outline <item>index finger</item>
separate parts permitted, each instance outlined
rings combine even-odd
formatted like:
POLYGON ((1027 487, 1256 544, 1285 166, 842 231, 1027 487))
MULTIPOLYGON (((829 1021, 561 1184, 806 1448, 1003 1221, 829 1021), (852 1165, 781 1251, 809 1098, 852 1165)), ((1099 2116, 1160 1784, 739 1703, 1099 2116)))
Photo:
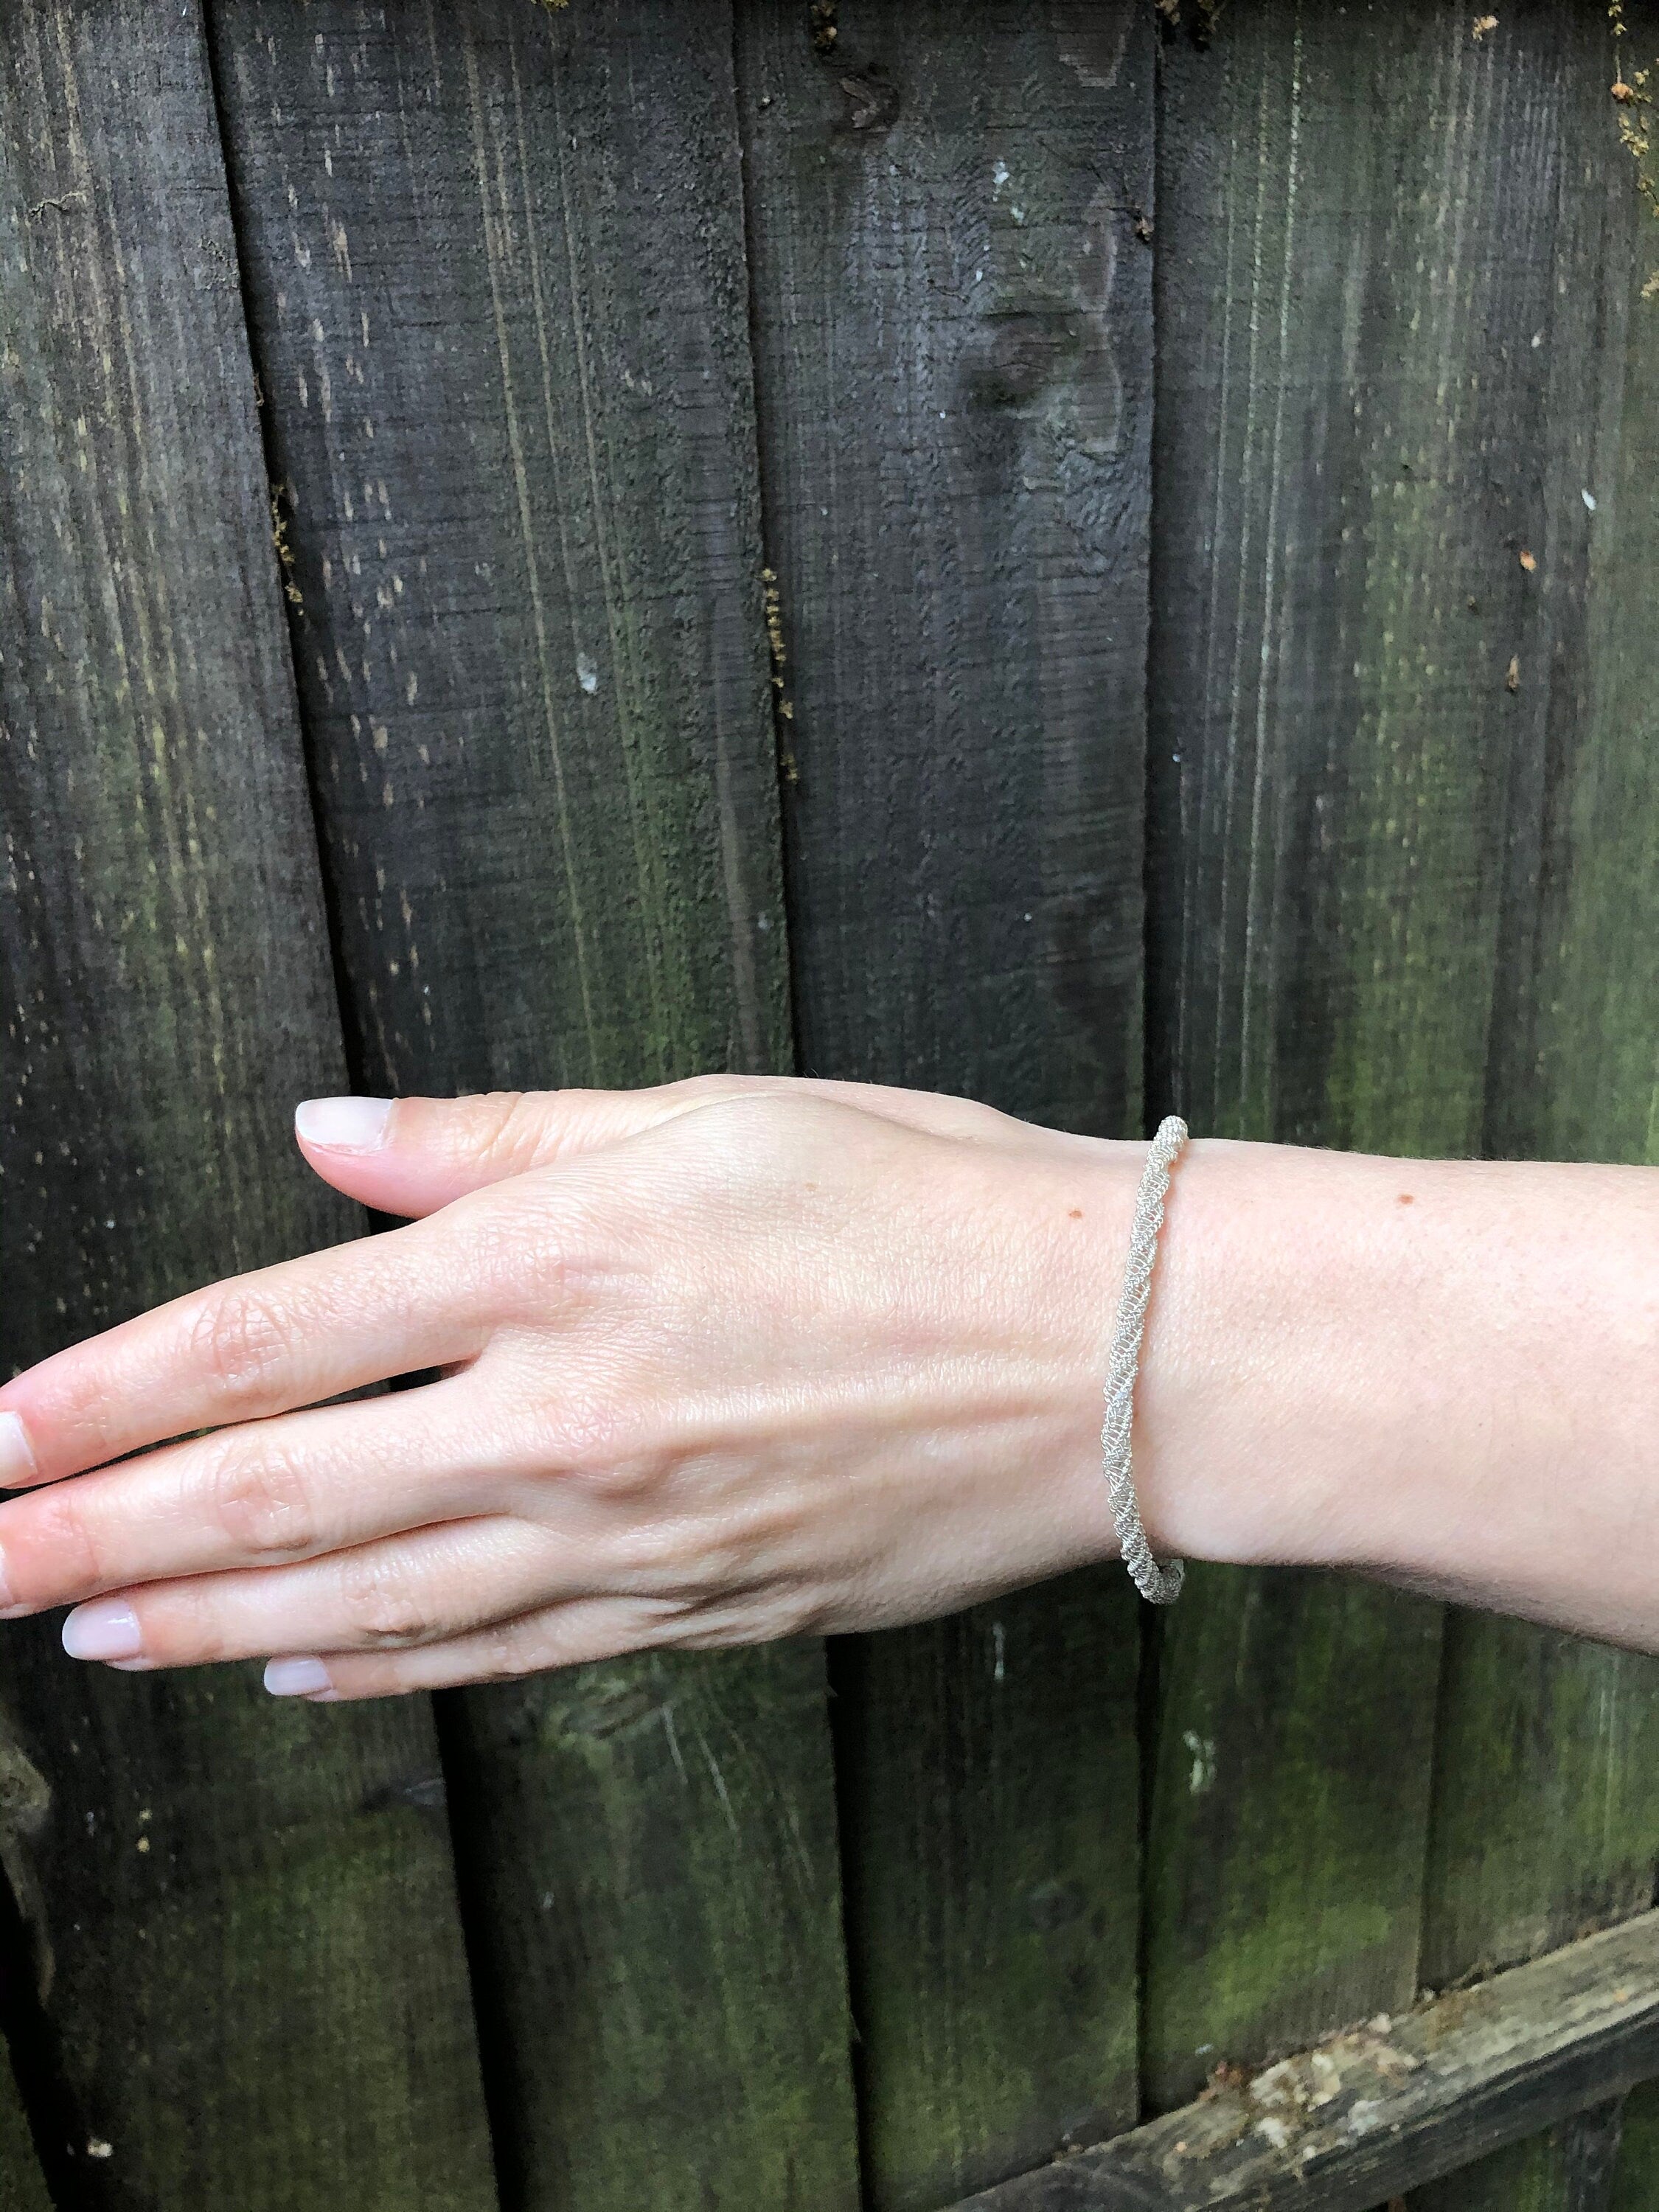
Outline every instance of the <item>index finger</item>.
POLYGON ((0 1387, 0 1491, 56 1480, 194 1431, 291 1410, 411 1370, 465 1360, 482 1347, 487 1330, 458 1289, 453 1255, 437 1265, 433 1224, 421 1222, 229 1279, 180 1297, 53 1355, 0 1387))

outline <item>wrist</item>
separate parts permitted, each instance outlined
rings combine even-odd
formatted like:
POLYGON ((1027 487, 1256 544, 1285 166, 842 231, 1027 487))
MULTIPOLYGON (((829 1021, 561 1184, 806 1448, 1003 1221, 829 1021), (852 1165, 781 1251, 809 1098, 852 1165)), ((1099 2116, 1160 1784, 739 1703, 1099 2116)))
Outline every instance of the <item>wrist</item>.
POLYGON ((1385 1202, 1377 1179, 1403 1191, 1398 1164, 1311 1150, 1217 1139, 1194 1139, 1182 1153, 1168 1200, 1137 1393, 1134 1469, 1143 1520, 1158 1553, 1238 1565, 1339 1565, 1353 1549, 1352 1485, 1346 1479, 1356 1425, 1374 1429, 1387 1410, 1374 1399, 1376 1376, 1364 1321, 1401 1287, 1361 1224, 1385 1202))

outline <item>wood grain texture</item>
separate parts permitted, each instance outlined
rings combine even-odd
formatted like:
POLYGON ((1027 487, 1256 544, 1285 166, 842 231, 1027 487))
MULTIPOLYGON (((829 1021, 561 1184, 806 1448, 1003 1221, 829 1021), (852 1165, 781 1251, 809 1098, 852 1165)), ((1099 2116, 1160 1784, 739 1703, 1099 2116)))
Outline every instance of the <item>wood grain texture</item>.
POLYGON ((1509 2212, 1613 2212, 1621 2137, 1623 2100, 1616 2099, 1589 2107, 1538 2135, 1518 2142, 1413 2192, 1410 2202, 1418 2212, 1472 2212, 1472 2208, 1489 2204, 1509 2212))
POLYGON ((1659 2077, 1635 2087, 1625 2100, 1621 2110, 1619 2154, 1613 2174, 1609 2212, 1656 2212, 1659 2203, 1659 2077))
MULTIPOLYGON (((1608 112, 1615 46, 1596 10, 1549 10, 1514 21, 1517 65, 1553 88, 1547 160, 1536 180, 1541 251, 1559 275, 1541 332, 1540 389, 1532 422, 1527 538, 1537 560, 1522 652, 1535 678, 1522 691, 1498 996, 1488 1074, 1487 1149, 1501 1156, 1659 1161, 1659 899, 1652 884, 1659 807, 1652 762, 1659 726, 1659 640, 1652 617, 1659 554, 1659 304, 1638 297, 1653 258, 1652 236, 1608 112)), ((1502 1965, 1647 1907, 1659 1893, 1659 1662, 1521 1625, 1456 1613, 1449 1619, 1423 1940, 1423 1978, 1437 1986, 1479 1966, 1502 1965)), ((1463 2176, 1460 2202, 1472 2212, 1514 2203, 1526 2153, 1463 2176)), ((1571 2205, 1575 2186, 1561 2142, 1534 2148, 1528 2203, 1571 2205)), ((1645 5, 1630 17, 1637 52, 1659 55, 1659 9, 1645 5)), ((1648 2178, 1659 2202, 1659 2163, 1648 2178)))
MULTIPOLYGON (((291 522, 294 635, 360 1085, 371 1091, 649 1082, 708 1068, 787 1066, 789 1039, 730 9, 719 0, 616 0, 560 14, 502 0, 447 7, 221 0, 215 33, 271 449, 291 522)), ((653 1657, 451 1702, 446 1738, 485 2022, 504 2195, 516 2207, 852 2207, 857 2185, 833 1790, 819 1647, 672 1662, 653 1657)))
MULTIPOLYGON (((0 785, 6 836, 3 1355, 7 1371, 203 1280, 351 1235, 362 1218, 307 1176, 290 1145, 292 1102, 341 1080, 340 1050, 218 137, 198 9, 115 0, 96 8, 17 0, 0 21, 0 785)), ((70 1664, 51 1621, 4 1627, 0 1668, 21 1745, 50 1791, 17 1859, 65 2106, 79 2113, 77 2205, 290 2212, 322 2204, 483 2212, 495 2200, 462 1947, 430 1711, 422 1702, 349 1715, 276 1706, 248 1668, 147 1679, 70 1664)))
MULTIPOLYGON (((1223 15, 1206 52, 1179 40, 1166 47, 1159 142, 1160 386, 1153 632, 1153 1060, 1199 1130, 1403 1153, 1471 1154, 1483 1146, 1493 1014, 1502 1001, 1516 809, 1535 768, 1550 663, 1538 634, 1561 286, 1562 130, 1581 33, 1573 11, 1522 4, 1477 39, 1463 14, 1435 3, 1353 13, 1269 0, 1223 15)), ((1219 2057, 1249 2061, 1375 2006, 1398 2007, 1414 1990, 1436 1677, 1434 1616, 1403 1601, 1341 1587, 1206 1575, 1171 1628, 1149 1895, 1148 2090, 1159 2105, 1189 2095, 1219 2057)))
POLYGON ((1401 2016, 1382 2015, 1097 2148, 1052 2163, 967 2201, 956 2212, 1366 2212, 1448 2175, 1438 2203, 1462 2206, 1459 2189, 1470 2162, 1498 2154, 1510 2160, 1516 2189, 1510 2209, 1603 2212, 1618 2133, 1617 2100, 1659 2066, 1659 1912, 1648 1915, 1401 2016))
POLYGON ((50 1807, 50 1786, 22 1748, 13 1718, 0 1702, 0 2212, 50 2212, 50 2191, 35 2148, 34 2133, 53 2125, 37 2099, 34 2111, 15 2066, 20 2058, 26 2072, 33 2064, 35 2084, 56 2072, 44 2047, 40 2007, 35 2001, 33 1928, 40 1925, 40 1893, 28 1854, 50 1807))
MULTIPOLYGON (((817 12, 747 0, 738 9, 768 549, 779 583, 780 704, 798 1040, 806 1071, 965 1092, 1052 1124, 1115 1134, 1138 1129, 1150 300, 1151 70, 1151 22, 1132 5, 848 5, 817 12)), ((846 1650, 837 1677, 852 1956, 861 2066, 866 2187, 881 2212, 928 2206, 1133 2115, 1136 1601, 1115 1575, 1088 1577, 846 1650)))
POLYGON ((27 2115, 13 2075, 10 2058, 0 2043, 0 2212, 52 2212, 50 2199, 31 2139, 27 2115))

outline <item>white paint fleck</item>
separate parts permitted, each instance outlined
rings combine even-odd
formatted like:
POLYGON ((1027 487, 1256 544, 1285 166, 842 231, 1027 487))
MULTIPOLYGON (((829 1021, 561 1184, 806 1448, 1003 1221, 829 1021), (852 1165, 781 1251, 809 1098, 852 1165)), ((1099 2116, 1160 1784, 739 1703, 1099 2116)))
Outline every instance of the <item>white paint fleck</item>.
POLYGON ((596 666, 586 654, 579 654, 576 662, 576 671, 580 687, 585 694, 591 696, 597 692, 599 679, 596 666))
POLYGON ((1202 1794, 1213 1785, 1216 1777, 1216 1747, 1213 1740, 1203 1738, 1189 1730, 1183 1732, 1182 1742, 1192 1756, 1193 1762, 1189 1777, 1189 1791, 1194 1795, 1202 1794))
POLYGON ((1581 492, 1581 497, 1587 511, 1592 514, 1596 513, 1598 502, 1589 489, 1583 489, 1581 492))
POLYGON ((1011 173, 1006 163, 1000 158, 994 163, 993 174, 993 182, 994 186, 1000 188, 1008 183, 1011 173))

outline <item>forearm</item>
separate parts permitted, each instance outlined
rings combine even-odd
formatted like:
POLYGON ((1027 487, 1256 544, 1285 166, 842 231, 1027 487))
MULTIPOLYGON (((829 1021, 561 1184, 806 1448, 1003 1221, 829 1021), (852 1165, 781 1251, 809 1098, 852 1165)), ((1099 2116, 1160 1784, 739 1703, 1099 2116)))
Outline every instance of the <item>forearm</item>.
POLYGON ((1352 1568, 1618 1641, 1659 1650, 1659 1169, 1400 1161, 1278 1147, 1199 1142, 1181 1162, 1158 1275, 1137 1426, 1137 1473, 1148 1528, 1162 1547, 1196 1557, 1352 1568))
MULTIPOLYGON (((64 1638, 75 1655, 135 1669, 270 1654, 281 1694, 358 1698, 532 1672, 640 1649, 866 1630, 928 1617, 1117 1553, 1100 1444, 1102 1390, 1145 1146, 1101 1143, 1020 1123, 963 1101, 853 1086, 724 1078, 642 1093, 313 1104, 299 1131, 313 1164, 362 1203, 411 1216, 411 1226, 210 1287, 58 1355, 0 1388, 0 1615, 75 1603, 64 1638), (426 1369, 437 1381, 365 1400, 365 1384, 426 1369)), ((1154 1548, 1204 1559, 1352 1568, 1659 1650, 1659 1170, 1413 1163, 1200 1140, 1177 1164, 1148 1316, 1134 1425, 1136 1485, 1154 1548)))

